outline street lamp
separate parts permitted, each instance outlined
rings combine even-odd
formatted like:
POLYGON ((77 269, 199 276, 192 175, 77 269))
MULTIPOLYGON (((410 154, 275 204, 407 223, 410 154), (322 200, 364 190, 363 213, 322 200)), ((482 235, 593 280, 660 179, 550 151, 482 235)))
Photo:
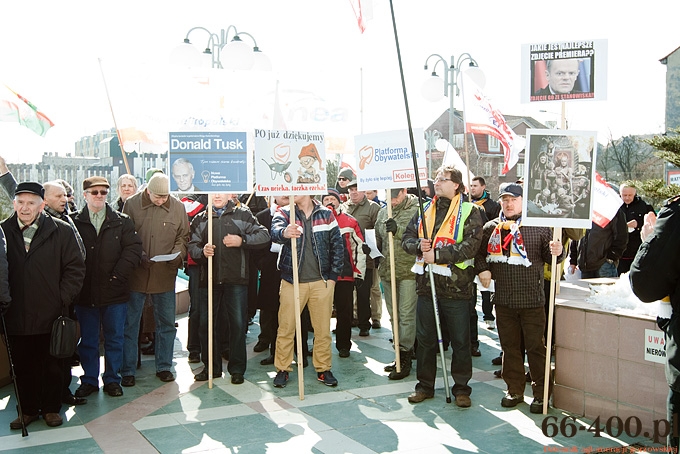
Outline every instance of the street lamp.
POLYGON ((427 71, 430 59, 434 57, 436 59, 431 76, 423 84, 421 91, 422 95, 427 99, 433 102, 439 101, 444 97, 449 97, 449 141, 453 144, 454 124, 454 97, 460 94, 459 76, 463 63, 469 62, 469 66, 466 72, 482 89, 485 84, 485 77, 474 58, 468 53, 463 53, 457 59, 452 55, 450 61, 450 65, 440 54, 432 54, 427 57, 424 67, 427 71), (436 68, 441 62, 444 73, 443 79, 437 75, 436 68))
MULTIPOLYGON (((460 94, 459 76, 464 63, 468 61, 468 68, 466 72, 475 82, 482 89, 485 84, 485 77, 474 58, 468 53, 463 53, 456 59, 452 54, 449 64, 440 54, 432 54, 427 57, 424 67, 428 71, 428 63, 432 57, 436 60, 432 69, 432 74, 423 84, 421 90, 422 96, 433 102, 439 101, 444 97, 449 97, 449 135, 448 139, 453 147, 454 125, 455 116, 454 113, 454 97, 460 94), (444 73, 443 79, 436 74, 437 66, 441 63, 444 73)), ((466 161, 469 161, 467 152, 467 141, 463 140, 466 154, 466 161)), ((469 162, 466 163, 469 172, 469 162)))
POLYGON ((177 65, 190 67, 201 66, 223 69, 233 69, 246 70, 251 69, 267 71, 271 70, 271 63, 268 57, 261 52, 254 37, 250 33, 238 31, 235 26, 229 25, 227 29, 221 29, 220 34, 214 33, 204 27, 193 27, 187 32, 183 42, 170 53, 170 62, 177 65), (195 30, 200 30, 208 34, 208 38, 205 48, 202 53, 190 42, 189 37, 195 30), (253 47, 243 41, 241 37, 246 37, 253 41, 253 47))

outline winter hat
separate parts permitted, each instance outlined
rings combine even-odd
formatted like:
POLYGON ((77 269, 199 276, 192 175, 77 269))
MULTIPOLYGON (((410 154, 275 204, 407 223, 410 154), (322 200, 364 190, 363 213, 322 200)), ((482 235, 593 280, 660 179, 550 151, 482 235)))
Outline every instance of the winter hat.
POLYGON ((169 194, 169 180, 168 176, 162 173, 154 173, 151 177, 148 183, 147 188, 149 192, 154 194, 158 196, 164 196, 169 194))
POLYGON ((339 192, 336 190, 332 188, 328 188, 328 194, 325 196, 330 196, 334 197, 339 201, 337 202, 342 203, 339 192))
POLYGON ((148 170, 145 175, 145 180, 148 184, 153 175, 157 173, 164 173, 162 169, 156 168, 152 168, 148 170))

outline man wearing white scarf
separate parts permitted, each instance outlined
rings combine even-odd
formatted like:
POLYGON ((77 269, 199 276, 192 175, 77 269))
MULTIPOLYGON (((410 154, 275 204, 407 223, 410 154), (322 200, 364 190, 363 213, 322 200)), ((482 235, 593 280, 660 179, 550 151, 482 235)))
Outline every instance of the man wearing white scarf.
POLYGON ((531 413, 542 413, 544 384, 545 352, 544 328, 545 322, 543 278, 544 263, 550 263, 552 255, 558 256, 558 264, 563 258, 561 241, 553 242, 550 227, 523 226, 521 221, 523 189, 518 183, 505 183, 500 186, 501 212, 500 217, 486 223, 483 230, 482 244, 475 260, 475 269, 483 286, 488 286, 491 279, 495 280, 495 293, 493 299, 496 309, 497 328, 503 353, 502 366, 502 377, 507 385, 507 392, 500 402, 503 407, 513 407, 524 401, 525 379, 523 352, 521 348, 521 337, 523 337, 531 374, 534 399, 530 406, 531 413))

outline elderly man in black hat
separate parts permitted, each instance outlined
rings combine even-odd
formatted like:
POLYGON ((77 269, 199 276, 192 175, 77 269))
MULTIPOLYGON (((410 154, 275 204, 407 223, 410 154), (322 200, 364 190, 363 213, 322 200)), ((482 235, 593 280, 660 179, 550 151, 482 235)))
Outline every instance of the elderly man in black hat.
POLYGON ((104 389, 111 397, 123 396, 119 372, 122 363, 127 304, 130 295, 128 281, 133 271, 140 262, 142 251, 141 240, 136 233, 134 224, 129 217, 112 209, 106 201, 109 188, 108 180, 101 176, 93 176, 82 181, 86 206, 72 216, 75 225, 82 238, 87 250, 85 283, 76 301, 76 310, 81 330, 81 338, 78 348, 84 373, 81 377, 81 385, 75 392, 76 397, 85 397, 99 390, 99 374, 100 370, 99 349, 100 325, 104 335, 105 368, 103 376, 104 389))
MULTIPOLYGON (((60 415, 63 380, 63 360, 50 356, 50 335, 53 323, 60 315, 68 313, 68 307, 80 291, 85 273, 85 264, 77 243, 74 231, 69 224, 44 214, 44 187, 38 183, 24 182, 16 186, 14 202, 15 213, 0 224, 6 235, 10 287, 12 302, 6 314, 6 322, 13 355, 17 383, 25 425, 36 421, 41 413, 47 425, 51 427, 62 425, 63 421, 60 415)), ((18 418, 10 423, 10 429, 21 429, 22 423, 18 418)))

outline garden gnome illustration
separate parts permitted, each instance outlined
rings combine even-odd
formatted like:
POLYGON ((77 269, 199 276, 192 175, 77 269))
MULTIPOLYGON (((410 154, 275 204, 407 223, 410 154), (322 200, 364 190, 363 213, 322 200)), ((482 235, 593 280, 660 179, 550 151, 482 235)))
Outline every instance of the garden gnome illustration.
POLYGON ((315 144, 312 143, 302 147, 301 151, 298 157, 301 167, 298 171, 299 176, 297 182, 300 183, 312 183, 320 181, 320 177, 314 167, 315 163, 318 162, 319 170, 323 170, 323 164, 315 144))

